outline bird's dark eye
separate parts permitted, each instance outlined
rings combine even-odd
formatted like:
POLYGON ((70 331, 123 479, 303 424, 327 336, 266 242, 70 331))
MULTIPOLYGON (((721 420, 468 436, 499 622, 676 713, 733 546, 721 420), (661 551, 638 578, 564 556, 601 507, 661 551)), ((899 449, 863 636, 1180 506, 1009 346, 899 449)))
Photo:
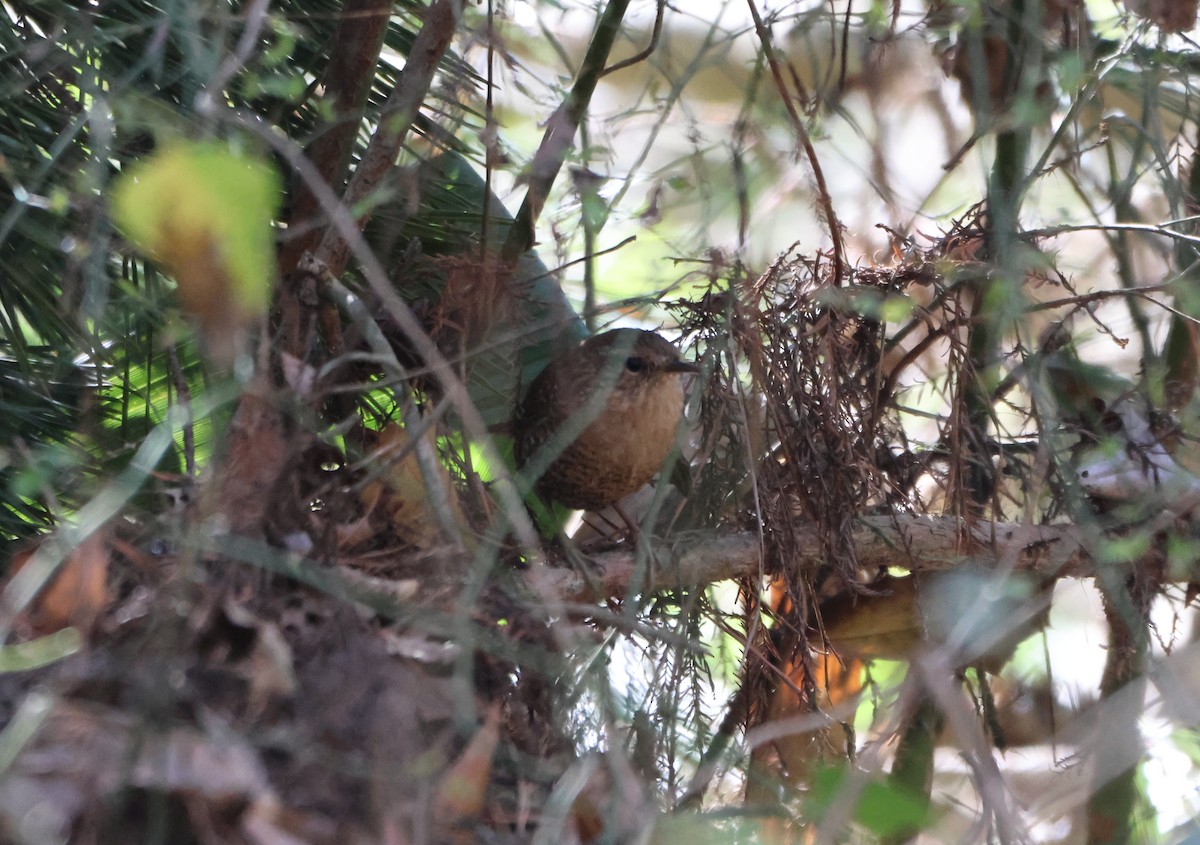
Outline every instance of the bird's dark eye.
POLYGON ((637 373, 643 371, 647 365, 643 358, 634 356, 626 359, 625 368, 630 372, 637 373))

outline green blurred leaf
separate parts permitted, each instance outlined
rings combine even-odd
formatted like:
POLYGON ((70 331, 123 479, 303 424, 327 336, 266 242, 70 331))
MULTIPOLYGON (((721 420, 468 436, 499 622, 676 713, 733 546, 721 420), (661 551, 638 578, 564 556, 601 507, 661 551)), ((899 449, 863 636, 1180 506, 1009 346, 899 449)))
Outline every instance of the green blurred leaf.
POLYGON ((1125 536, 1110 535, 1103 538, 1097 547, 1097 553, 1101 561, 1108 563, 1124 563, 1138 560, 1146 554, 1153 536, 1148 531, 1136 531, 1125 536))
POLYGON ((233 152, 223 144, 175 142, 126 170, 113 186, 112 211, 115 222, 138 247, 169 268, 180 286, 181 298, 197 311, 196 303, 225 305, 222 294, 229 293, 243 314, 262 313, 269 303, 274 273, 273 221, 280 205, 282 186, 276 170, 260 159, 233 152), (227 281, 229 290, 221 290, 227 281))
MULTIPOLYGON (((920 828, 929 821, 931 814, 921 797, 896 786, 871 780, 864 785, 855 800, 852 819, 877 835, 887 836, 920 828)), ((843 767, 828 767, 816 772, 809 794, 810 808, 819 817, 824 817, 837 802, 850 799, 851 794, 846 788, 855 786, 850 783, 850 769, 843 767)))
POLYGON ((865 317, 885 322, 899 322, 907 318, 913 311, 912 299, 905 295, 889 293, 874 287, 858 285, 836 288, 824 288, 817 292, 816 299, 820 303, 846 311, 857 313, 865 317))
POLYGON ((66 658, 79 651, 83 644, 83 637, 76 628, 66 628, 52 634, 24 643, 0 646, 0 673, 25 671, 38 668, 66 658))
POLYGON ((594 230, 602 228, 608 217, 608 207, 606 201, 595 192, 589 192, 582 195, 581 202, 583 216, 588 225, 594 230))

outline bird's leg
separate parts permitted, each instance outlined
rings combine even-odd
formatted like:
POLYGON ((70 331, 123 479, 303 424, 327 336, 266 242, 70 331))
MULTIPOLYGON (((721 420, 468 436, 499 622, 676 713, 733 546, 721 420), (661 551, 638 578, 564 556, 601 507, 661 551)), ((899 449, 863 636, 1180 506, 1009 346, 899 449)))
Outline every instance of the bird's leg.
POLYGON ((627 540, 636 546, 640 537, 640 530, 635 520, 624 510, 619 502, 612 504, 613 508, 625 523, 628 529, 627 540))
POLYGON ((638 535, 636 521, 616 503, 601 510, 587 512, 583 521, 583 527, 591 534, 584 539, 577 533, 576 540, 581 542, 584 546, 595 549, 604 548, 617 545, 623 540, 629 539, 636 542, 638 535))

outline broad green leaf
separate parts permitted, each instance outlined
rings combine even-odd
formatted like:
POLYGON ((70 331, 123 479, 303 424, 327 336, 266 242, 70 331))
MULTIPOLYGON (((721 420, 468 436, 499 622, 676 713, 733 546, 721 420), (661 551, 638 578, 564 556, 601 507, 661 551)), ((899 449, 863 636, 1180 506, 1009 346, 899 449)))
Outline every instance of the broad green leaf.
POLYGON ((276 169, 260 159, 236 153, 217 142, 184 143, 174 142, 129 168, 115 181, 111 209, 116 223, 137 247, 164 265, 175 276, 185 308, 203 318, 232 304, 241 315, 255 315, 267 309, 274 275, 273 220, 279 208, 282 188, 276 169))
MULTIPOLYGON (((895 786, 875 781, 870 781, 863 785, 855 800, 853 820, 879 836, 889 836, 904 831, 918 830, 930 821, 930 811, 921 798, 895 786)), ((817 772, 809 794, 812 808, 820 818, 837 802, 847 800, 850 794, 845 791, 850 782, 848 769, 829 767, 817 772)))

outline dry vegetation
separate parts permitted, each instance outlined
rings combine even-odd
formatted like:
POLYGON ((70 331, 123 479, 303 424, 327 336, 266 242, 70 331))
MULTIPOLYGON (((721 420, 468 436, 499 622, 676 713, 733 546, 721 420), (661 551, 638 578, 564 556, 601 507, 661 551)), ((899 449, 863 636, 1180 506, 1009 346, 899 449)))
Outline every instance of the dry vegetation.
POLYGON ((1015 0, 973 6, 856 4, 772 12, 751 2, 746 27, 685 34, 682 11, 663 2, 642 33, 623 22, 626 2, 601 4, 587 45, 556 39, 547 10, 536 40, 491 8, 364 1, 201 3, 194 18, 146 4, 80 4, 11 2, 0 14, 13 79, 0 101, 13 203, 0 225, 2 353, 4 532, 12 559, 0 608, 0 837, 7 841, 256 843, 1000 841, 1177 842, 1170 800, 1147 786, 1141 716, 1151 707, 1195 762, 1196 653, 1186 641, 1195 596, 1197 464, 1194 135, 1189 84, 1196 4, 1134 4, 1102 33, 1082 3, 1015 0), (510 416, 522 388, 558 346, 610 317, 661 319, 696 363, 681 439, 689 482, 661 483, 626 502, 642 529, 593 513, 570 540, 512 465, 510 416), (630 183, 677 105, 691 116, 696 205, 665 166, 643 177, 645 207, 625 217, 651 229, 672 209, 716 213, 707 186, 733 209, 730 243, 690 242, 678 292, 604 305, 593 277, 625 192, 586 172, 596 88, 618 59, 655 109, 624 107, 609 129, 655 112, 630 183), (954 215, 918 224, 887 144, 895 72, 944 49, 973 131, 960 145, 940 84, 914 84, 948 145, 946 181, 986 163, 988 179, 954 215), (1069 581, 1095 584, 1107 637, 1102 679, 1082 695, 1054 683, 1063 652, 1014 670, 1013 652, 1039 640, 1069 581), (868 152, 876 241, 844 224, 831 136, 859 124, 855 95, 875 122, 868 152), (756 200, 778 202, 780 160, 805 188, 796 219, 813 239, 757 263, 753 246, 756 200), (518 157, 494 120, 493 73, 523 95, 541 145, 518 157), (738 116, 713 130, 682 92, 735 72, 738 116), (1045 186, 1068 187, 1086 221, 1022 226, 1045 186), (533 67, 570 54, 571 88, 538 103, 533 67), (1104 244, 1105 285, 1063 268, 1066 254, 1104 244), (543 254, 583 250, 585 269, 550 272, 531 251, 540 234, 543 254), (1145 103, 1137 114, 1110 105, 1133 76, 1145 103), (748 51, 746 63, 700 62, 718 42, 748 51), (795 45, 829 31, 832 52, 810 57, 795 45), (1153 191, 1158 217, 1140 216, 1133 190, 1153 191), (278 278, 246 280, 253 262, 278 265, 278 278), (582 320, 562 289, 583 278, 582 320), (724 134, 716 156, 704 151, 699 127, 724 134), (517 186, 515 216, 497 198, 500 182, 517 186), (565 209, 578 211, 580 240, 563 234, 565 209), (851 67, 851 39, 868 57, 851 67))

